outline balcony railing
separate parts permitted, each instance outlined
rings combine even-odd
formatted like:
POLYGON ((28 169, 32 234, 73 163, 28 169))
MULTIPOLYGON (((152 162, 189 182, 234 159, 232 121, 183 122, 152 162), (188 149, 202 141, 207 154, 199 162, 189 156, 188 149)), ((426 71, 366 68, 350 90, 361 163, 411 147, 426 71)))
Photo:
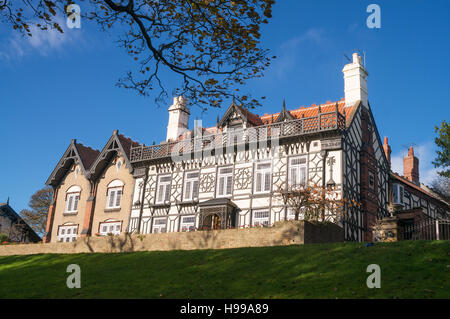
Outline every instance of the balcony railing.
POLYGON ((194 136, 194 138, 148 146, 131 147, 131 163, 171 157, 172 155, 193 153, 199 151, 211 150, 217 148, 249 143, 256 142, 262 142, 271 140, 297 136, 312 133, 345 129, 345 117, 336 110, 332 112, 320 113, 316 116, 292 120, 279 123, 268 124, 255 127, 250 127, 246 129, 231 130, 217 134, 204 135, 194 136))

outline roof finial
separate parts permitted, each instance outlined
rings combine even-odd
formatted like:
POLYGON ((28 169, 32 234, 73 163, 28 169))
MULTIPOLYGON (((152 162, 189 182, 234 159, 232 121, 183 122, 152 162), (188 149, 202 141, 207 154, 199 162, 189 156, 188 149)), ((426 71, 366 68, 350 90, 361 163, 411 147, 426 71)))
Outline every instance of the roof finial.
POLYGON ((219 123, 220 119, 219 118, 219 114, 217 114, 216 127, 218 128, 219 127, 219 123))
POLYGON ((283 111, 285 111, 286 110, 285 99, 283 99, 283 111))
POLYGON ((9 205, 10 197, 8 195, 7 201, 7 205, 9 205))

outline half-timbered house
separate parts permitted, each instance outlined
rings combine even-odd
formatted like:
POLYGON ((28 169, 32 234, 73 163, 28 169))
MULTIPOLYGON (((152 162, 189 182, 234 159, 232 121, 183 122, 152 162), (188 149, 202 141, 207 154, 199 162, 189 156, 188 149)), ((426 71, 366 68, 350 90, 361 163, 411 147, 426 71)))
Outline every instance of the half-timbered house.
POLYGON ((345 239, 355 241, 372 240, 371 226, 379 219, 391 213, 387 210, 400 183, 414 189, 431 204, 415 199, 412 190, 409 197, 412 204, 423 208, 426 214, 433 214, 427 207, 438 207, 440 216, 449 216, 448 204, 440 199, 426 197, 424 188, 409 186, 407 180, 390 172, 390 149, 386 141, 382 143, 370 106, 367 90, 367 72, 359 55, 355 53, 352 61, 343 68, 345 97, 338 101, 288 110, 284 102, 279 113, 260 116, 232 102, 215 126, 205 127, 197 120, 193 129, 188 127, 190 112, 183 97, 175 97, 169 112, 166 142, 149 146, 141 145, 115 132, 101 152, 89 150, 89 161, 84 160, 77 144, 73 142, 55 169, 47 183, 56 189, 54 205, 50 208, 47 240, 62 237, 59 229, 65 225, 84 225, 76 232, 82 236, 127 232, 142 234, 271 225, 275 222, 294 218, 294 213, 278 193, 291 186, 312 184, 335 189, 339 197, 346 200, 343 217, 335 221, 344 228, 345 239), (76 198, 71 193, 78 193, 82 214, 75 213, 69 209, 76 198), (75 181, 77 166, 81 181, 75 181))

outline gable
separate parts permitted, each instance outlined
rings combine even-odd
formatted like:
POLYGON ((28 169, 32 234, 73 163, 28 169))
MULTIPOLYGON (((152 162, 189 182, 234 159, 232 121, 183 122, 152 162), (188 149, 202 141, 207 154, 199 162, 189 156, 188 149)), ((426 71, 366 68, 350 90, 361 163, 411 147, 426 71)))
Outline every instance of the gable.
POLYGON ((91 178, 95 180, 101 176, 105 170, 112 162, 116 157, 124 157, 126 168, 127 166, 132 174, 133 168, 130 162, 130 155, 131 147, 139 146, 139 143, 135 142, 128 138, 122 135, 118 134, 118 130, 115 130, 112 135, 95 161, 89 171, 91 178))
POLYGON ((98 156, 99 152, 76 142, 76 140, 74 139, 64 153, 60 160, 47 180, 46 185, 56 186, 60 184, 70 170, 73 165, 76 164, 80 165, 81 169, 81 173, 88 178, 88 171, 94 160, 98 156))

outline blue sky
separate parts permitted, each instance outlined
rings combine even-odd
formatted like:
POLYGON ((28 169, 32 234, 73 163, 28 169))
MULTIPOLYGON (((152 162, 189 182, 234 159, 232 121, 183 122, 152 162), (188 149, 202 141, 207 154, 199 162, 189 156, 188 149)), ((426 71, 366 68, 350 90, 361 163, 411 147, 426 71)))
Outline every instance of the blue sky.
MULTIPOLYGON (((349 56, 357 49, 366 52, 369 99, 381 137, 388 136, 393 152, 393 169, 402 172, 401 160, 406 151, 406 145, 415 144, 421 165, 421 180, 430 183, 435 173, 431 162, 434 157, 434 126, 450 118, 448 93, 450 88, 450 4, 449 0, 423 1, 318 1, 278 0, 274 7, 273 18, 262 30, 263 44, 278 58, 267 71, 264 78, 249 82, 245 89, 255 96, 267 96, 263 106, 255 111, 259 114, 279 112, 284 98, 288 109, 344 98, 342 69, 346 61, 343 54, 349 56), (371 2, 381 6, 381 29, 370 29, 366 27, 367 7, 371 2)), ((73 137, 92 148, 102 149, 114 129, 142 143, 160 142, 165 139, 169 102, 165 106, 157 107, 152 98, 139 97, 133 92, 118 88, 114 85, 117 79, 136 65, 116 44, 114 35, 100 32, 95 25, 82 21, 82 29, 66 29, 63 36, 53 33, 38 33, 30 39, 21 37, 8 26, 0 23, 0 148, 0 203, 10 197, 10 203, 18 211, 27 207, 30 196, 43 185, 73 137)), ((222 114, 230 103, 225 103, 221 109, 202 113, 194 107, 191 112, 191 122, 197 117, 206 125, 214 125, 218 114, 222 114)), ((174 87, 180 82, 166 73, 164 77, 168 87, 174 87)))

